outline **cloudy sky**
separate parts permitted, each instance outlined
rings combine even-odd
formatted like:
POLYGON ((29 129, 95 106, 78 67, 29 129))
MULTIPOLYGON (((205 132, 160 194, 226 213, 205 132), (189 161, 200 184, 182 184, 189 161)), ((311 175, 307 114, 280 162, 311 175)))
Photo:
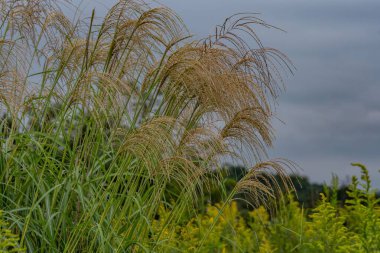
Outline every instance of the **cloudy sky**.
POLYGON ((342 181, 348 181, 347 175, 357 174, 358 169, 350 167, 350 162, 361 162, 368 166, 376 187, 380 189, 380 105, 380 0, 321 0, 317 1, 297 0, 187 0, 160 0, 161 3, 171 8, 181 16, 191 32, 195 37, 202 37, 214 31, 215 25, 222 23, 226 17, 236 13, 247 12, 261 13, 257 16, 272 25, 285 29, 287 33, 274 30, 258 30, 264 45, 279 49, 289 56, 297 69, 294 76, 290 76, 285 79, 287 89, 280 99, 276 115, 286 123, 274 122, 277 138, 271 156, 288 158, 298 163, 303 169, 301 173, 307 175, 314 181, 330 181, 332 173, 338 174, 342 181))

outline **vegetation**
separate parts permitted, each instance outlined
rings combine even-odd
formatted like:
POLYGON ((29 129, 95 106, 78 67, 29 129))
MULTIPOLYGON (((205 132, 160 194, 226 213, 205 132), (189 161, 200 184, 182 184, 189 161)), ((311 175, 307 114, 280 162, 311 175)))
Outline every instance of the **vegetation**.
POLYGON ((379 219, 378 200, 371 190, 370 179, 363 165, 362 184, 355 178, 347 194, 348 198, 343 209, 337 203, 336 192, 325 196, 310 216, 300 208, 292 197, 275 199, 282 193, 294 189, 292 178, 286 175, 297 166, 284 159, 269 159, 266 152, 274 137, 271 122, 277 98, 282 89, 281 72, 292 71, 292 65, 282 52, 263 46, 254 31, 255 26, 274 28, 251 15, 234 15, 217 27, 215 33, 204 39, 192 39, 179 17, 166 7, 152 7, 138 0, 121 0, 102 18, 97 17, 94 9, 90 17, 69 19, 61 10, 73 8, 70 2, 49 0, 2 0, 0 4, 0 198, 0 250, 14 252, 319 252, 365 252, 375 252, 379 247, 379 219), (230 178, 223 165, 224 161, 234 161, 248 168, 230 178), (252 48, 248 41, 257 42, 252 48), (242 202, 247 208, 242 212, 242 202))
POLYGON ((273 132, 271 125, 275 100, 281 89, 280 69, 290 69, 288 58, 275 49, 264 48, 254 32, 254 26, 272 27, 252 16, 234 15, 217 28, 215 34, 200 40, 192 39, 180 19, 169 9, 162 7, 151 8, 143 2, 131 0, 120 1, 102 18, 97 17, 94 10, 90 18, 70 20, 59 8, 71 8, 69 2, 48 0, 5 0, 0 2, 0 103, 3 114, 0 126, 0 207, 11 230, 20 236, 20 244, 32 252, 103 252, 126 251, 157 251, 161 245, 171 242, 166 233, 172 230, 202 202, 206 188, 218 186, 221 192, 225 192, 216 172, 227 158, 238 161, 251 168, 221 200, 218 215, 204 230, 198 248, 207 244, 206 238, 215 230, 218 219, 236 196, 242 193, 250 195, 252 204, 265 203, 279 192, 273 172, 277 172, 286 186, 290 183, 284 171, 294 165, 285 160, 267 160, 265 149, 272 144, 273 132), (171 211, 158 231, 155 218, 160 207, 171 211), (254 49, 244 39, 248 37, 257 43, 254 49))
MULTIPOLYGON (((314 208, 308 209, 302 208, 291 193, 277 202, 277 210, 273 213, 269 213, 263 206, 250 210, 247 216, 238 209, 237 201, 232 202, 225 210, 205 244, 201 248, 199 243, 205 235, 205 231, 209 225, 219 214, 221 204, 209 205, 202 214, 183 221, 181 225, 177 227, 175 231, 166 231, 165 236, 170 237, 170 244, 162 244, 159 251, 166 252, 181 252, 184 248, 189 252, 275 252, 283 253, 292 252, 306 253, 321 252, 331 253, 342 252, 380 252, 379 238, 380 234, 380 199, 375 197, 375 191, 371 189, 370 180, 367 169, 362 165, 357 164, 362 168, 362 177, 360 182, 354 177, 347 191, 348 197, 343 203, 333 198, 337 195, 333 186, 328 192, 320 194, 320 201, 314 208)), ((159 231, 167 216, 168 210, 162 207, 159 212, 159 217, 154 224, 155 229, 159 231)))
POLYGON ((2 216, 2 212, 0 210, 0 251, 1 253, 8 252, 25 252, 25 249, 20 248, 19 243, 18 244, 19 239, 17 235, 13 234, 7 227, 9 226, 3 220, 2 216))

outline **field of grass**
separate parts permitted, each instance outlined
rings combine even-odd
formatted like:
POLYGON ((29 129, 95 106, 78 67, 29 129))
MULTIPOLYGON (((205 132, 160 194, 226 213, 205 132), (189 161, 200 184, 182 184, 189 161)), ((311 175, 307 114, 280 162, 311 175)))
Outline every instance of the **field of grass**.
MULTIPOLYGON (((274 134, 271 125, 277 98, 283 87, 281 73, 292 71, 292 65, 284 54, 274 49, 264 47, 253 30, 258 26, 273 27, 250 15, 234 15, 216 28, 215 34, 200 40, 193 39, 179 17, 169 9, 162 7, 153 8, 137 0, 120 1, 110 9, 105 17, 97 17, 95 9, 91 16, 73 20, 66 17, 61 8, 73 8, 67 1, 39 0, 0 0, 0 146, 0 204, 1 216, 0 251, 57 252, 229 252, 270 251, 275 249, 260 226, 257 231, 237 214, 235 201, 243 196, 250 207, 275 207, 275 199, 294 187, 286 172, 294 170, 296 166, 286 159, 269 159, 265 150, 272 145, 274 134), (226 160, 242 164, 249 169, 234 185, 226 185, 220 172, 226 160), (213 207, 205 206, 210 189, 218 189, 220 203, 213 207), (227 224, 232 224, 226 237, 222 231, 227 224)), ((259 208, 250 213, 256 223, 258 215, 264 214, 263 222, 268 222, 265 209, 259 208)), ((326 199, 321 203, 323 211, 336 212, 326 199)), ((336 222, 343 231, 344 220, 336 222)))

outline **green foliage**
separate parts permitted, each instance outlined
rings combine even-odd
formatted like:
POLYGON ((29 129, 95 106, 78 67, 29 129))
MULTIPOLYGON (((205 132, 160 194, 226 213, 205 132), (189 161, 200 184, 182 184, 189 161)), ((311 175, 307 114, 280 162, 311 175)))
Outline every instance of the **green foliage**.
POLYGON ((376 194, 374 190, 371 189, 371 182, 368 171, 364 165, 355 163, 351 165, 361 168, 361 179, 360 183, 356 177, 352 177, 352 182, 347 193, 349 197, 345 204, 346 210, 348 214, 348 227, 359 235, 366 252, 380 252, 380 209, 379 205, 380 200, 376 198, 376 194))
MULTIPOLYGON (((286 253, 290 252, 307 253, 320 252, 324 253, 353 252, 380 252, 379 239, 380 231, 379 226, 380 212, 379 199, 375 196, 370 184, 370 178, 367 170, 362 165, 362 181, 360 182, 354 177, 347 194, 349 196, 344 205, 340 204, 336 193, 338 178, 333 176, 331 191, 326 186, 326 192, 330 193, 330 198, 321 192, 321 197, 316 207, 306 210, 300 207, 293 194, 286 195, 276 203, 276 211, 269 213, 262 205, 246 213, 246 209, 240 210, 237 201, 230 204, 217 203, 213 205, 208 205, 204 212, 197 213, 185 220, 175 228, 167 228, 164 233, 160 233, 162 242, 159 252, 182 252, 185 248, 187 252, 254 252, 258 253, 271 252, 286 253), (212 233, 207 233, 212 225, 213 227, 212 233), (205 243, 201 243, 206 236, 205 243)), ((158 218, 154 223, 156 228, 162 228, 170 212, 162 207, 158 218)))
POLYGON ((248 224, 249 224, 252 230, 250 237, 252 238, 251 244, 253 244, 253 248, 252 252, 274 252, 274 249, 270 241, 270 229, 269 225, 270 225, 269 215, 264 207, 260 205, 260 207, 256 209, 249 213, 250 217, 248 224))
POLYGON ((266 252, 271 247, 266 235, 269 223, 269 216, 264 208, 261 207, 249 213, 250 218, 248 224, 240 214, 236 202, 232 202, 230 205, 217 204, 213 206, 209 205, 207 207, 205 213, 196 215, 180 226, 173 229, 169 229, 163 228, 169 212, 161 208, 159 214, 159 219, 154 222, 153 230, 158 232, 161 241, 170 243, 162 243, 158 248, 160 252, 182 252, 185 248, 187 252, 256 252, 257 249, 260 252, 266 252), (212 233, 208 232, 212 226, 212 233), (205 243, 201 242, 205 237, 205 243))
POLYGON ((310 215, 311 221, 307 223, 306 237, 308 241, 304 244, 308 252, 329 252, 333 253, 344 252, 363 252, 358 235, 348 231, 348 229, 344 224, 347 218, 343 215, 339 215, 334 205, 327 201, 326 197, 321 193, 321 202, 317 208, 315 208, 314 213, 310 215))
POLYGON ((278 209, 271 221, 271 237, 273 238, 271 241, 276 249, 276 252, 286 253, 289 252, 299 252, 299 248, 303 245, 303 241, 305 240, 305 236, 306 218, 304 213, 304 209, 299 207, 299 202, 295 200, 294 194, 289 194, 279 201, 278 205, 278 209))
POLYGON ((3 214, 1 210, 0 211, 0 253, 7 253, 5 252, 21 253, 27 251, 19 246, 19 239, 18 235, 12 233, 12 232, 9 228, 8 230, 8 225, 3 219, 3 214))

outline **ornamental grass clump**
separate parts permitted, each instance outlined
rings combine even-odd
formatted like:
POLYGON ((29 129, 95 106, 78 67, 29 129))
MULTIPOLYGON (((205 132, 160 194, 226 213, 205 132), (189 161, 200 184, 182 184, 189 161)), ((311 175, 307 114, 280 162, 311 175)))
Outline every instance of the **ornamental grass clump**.
MULTIPOLYGON (((182 216, 196 205, 210 179, 226 159, 231 159, 253 167, 224 199, 224 203, 230 203, 238 193, 243 192, 252 196, 252 205, 274 196, 280 190, 272 172, 279 173, 285 184, 290 185, 284 170, 292 166, 287 160, 274 160, 267 162, 266 148, 272 145, 274 134, 271 125, 275 100, 282 89, 280 71, 291 68, 288 60, 280 51, 264 47, 254 32, 254 26, 272 27, 251 15, 234 15, 217 28, 215 34, 200 40, 192 39, 180 18, 167 7, 150 8, 146 3, 136 0, 119 1, 103 18, 96 17, 95 9, 90 17, 83 19, 68 18, 60 8, 72 6, 65 1, 35 0, 0 0, 0 104, 2 115, 0 126, 0 208, 11 228, 20 235, 20 244, 32 252, 101 252, 155 250, 156 246, 164 243, 161 234, 177 225, 182 216), (162 204, 171 211, 159 232, 152 229, 155 217, 162 204), (251 46, 248 42, 256 42, 256 46, 251 46)), ((211 233, 214 225, 210 225, 204 237, 211 233)))

